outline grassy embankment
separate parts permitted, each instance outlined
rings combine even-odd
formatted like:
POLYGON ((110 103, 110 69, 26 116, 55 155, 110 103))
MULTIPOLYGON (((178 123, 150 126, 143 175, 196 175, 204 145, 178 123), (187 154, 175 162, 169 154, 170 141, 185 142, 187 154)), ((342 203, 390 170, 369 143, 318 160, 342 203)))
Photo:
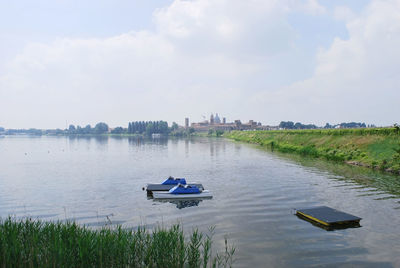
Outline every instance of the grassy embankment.
POLYGON ((240 141, 258 144, 282 152, 295 153, 353 164, 400 174, 400 134, 398 128, 375 128, 371 129, 361 129, 297 130, 263 131, 233 131, 223 136, 240 141))
POLYGON ((225 252, 212 256, 212 228, 209 235, 205 235, 194 229, 189 236, 185 236, 181 226, 175 225, 169 228, 159 228, 150 233, 144 228, 140 228, 135 231, 125 230, 120 227, 114 229, 104 228, 100 230, 91 230, 73 223, 58 223, 35 221, 28 219, 18 221, 10 218, 0 221, 0 267, 7 267, 208 267, 226 267, 232 265, 235 248, 229 246, 225 239, 225 252))

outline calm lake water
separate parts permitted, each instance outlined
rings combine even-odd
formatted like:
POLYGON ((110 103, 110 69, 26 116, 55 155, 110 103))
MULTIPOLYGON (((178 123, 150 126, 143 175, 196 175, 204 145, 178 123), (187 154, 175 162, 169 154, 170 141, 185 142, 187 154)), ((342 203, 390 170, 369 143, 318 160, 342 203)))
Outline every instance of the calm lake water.
POLYGON ((205 232, 209 226, 215 226, 214 246, 222 251, 224 235, 237 247, 235 267, 304 267, 315 266, 338 267, 400 267, 400 177, 381 174, 357 167, 353 167, 299 157, 274 153, 253 146, 215 138, 175 139, 146 141, 134 138, 106 138, 30 137, 2 137, 0 141, 0 216, 29 217, 45 220, 73 220, 94 228, 109 224, 121 224, 127 228, 134 228, 140 225, 146 225, 150 228, 161 225, 167 226, 180 222, 186 231, 196 227, 205 232), (164 203, 148 200, 141 187, 150 182, 160 182, 169 175, 186 177, 189 181, 200 182, 214 194, 214 199, 185 203, 164 203), (326 231, 296 217, 293 209, 325 205, 362 217, 362 227, 335 231, 326 231))

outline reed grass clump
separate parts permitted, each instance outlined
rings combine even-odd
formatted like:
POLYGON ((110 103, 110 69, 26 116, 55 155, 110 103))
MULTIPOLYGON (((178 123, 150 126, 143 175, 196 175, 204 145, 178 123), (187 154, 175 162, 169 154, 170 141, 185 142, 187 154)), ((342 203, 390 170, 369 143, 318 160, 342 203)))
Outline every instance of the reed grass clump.
POLYGON ((225 252, 219 253, 212 257, 212 234, 205 235, 197 230, 194 230, 186 237, 180 225, 174 225, 169 228, 157 228, 151 232, 142 227, 135 230, 122 229, 120 225, 114 229, 106 228, 99 230, 93 230, 79 225, 74 222, 47 222, 29 219, 17 220, 10 217, 4 220, 0 220, 0 267, 7 267, 231 267, 234 260, 235 247, 227 245, 227 241, 225 238, 225 252))

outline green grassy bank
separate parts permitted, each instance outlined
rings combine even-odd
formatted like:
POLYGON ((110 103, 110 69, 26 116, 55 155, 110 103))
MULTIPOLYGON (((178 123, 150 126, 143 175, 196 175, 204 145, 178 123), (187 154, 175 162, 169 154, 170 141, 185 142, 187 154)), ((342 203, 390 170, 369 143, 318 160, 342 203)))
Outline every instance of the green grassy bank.
POLYGON ((398 128, 374 128, 372 129, 333 129, 325 130, 321 129, 313 130, 290 130, 268 131, 233 131, 223 135, 234 140, 258 144, 281 152, 295 153, 353 164, 400 174, 400 134, 398 128))
POLYGON ((104 228, 100 230, 93 230, 80 226, 75 223, 45 222, 28 219, 18 221, 11 218, 0 220, 0 267, 7 267, 208 267, 231 267, 233 260, 234 248, 229 246, 225 239, 225 252, 212 256, 212 228, 207 236, 195 229, 186 237, 180 225, 175 225, 169 228, 158 228, 151 232, 142 227, 135 231, 125 230, 120 227, 114 229, 104 228))

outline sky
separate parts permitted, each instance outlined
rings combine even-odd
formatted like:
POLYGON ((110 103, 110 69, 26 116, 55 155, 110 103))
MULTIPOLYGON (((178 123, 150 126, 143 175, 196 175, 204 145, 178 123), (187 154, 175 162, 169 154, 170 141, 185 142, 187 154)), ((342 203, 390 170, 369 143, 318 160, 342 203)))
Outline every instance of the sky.
POLYGON ((322 125, 353 121, 380 126, 392 125, 400 120, 400 0, 151 0, 89 0, 85 1, 69 0, 8 1, 0 0, 0 126, 7 128, 65 128, 66 124, 84 125, 105 122, 112 127, 127 126, 130 121, 146 121, 165 120, 183 125, 185 116, 192 122, 197 122, 215 112, 231 121, 239 119, 246 123, 250 119, 269 125, 277 125, 282 120, 322 125))

